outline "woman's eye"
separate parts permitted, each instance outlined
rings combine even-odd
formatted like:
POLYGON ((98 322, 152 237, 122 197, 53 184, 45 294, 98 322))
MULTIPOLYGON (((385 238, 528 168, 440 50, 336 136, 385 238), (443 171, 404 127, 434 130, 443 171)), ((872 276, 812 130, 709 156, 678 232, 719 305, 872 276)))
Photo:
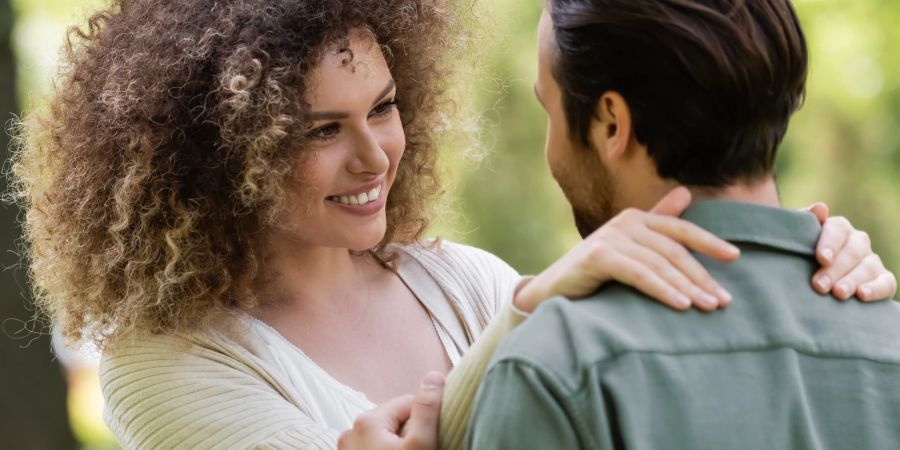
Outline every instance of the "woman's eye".
POLYGON ((391 115, 396 109, 398 102, 397 100, 391 100, 380 104, 374 108, 370 114, 370 117, 385 117, 391 115))
POLYGON ((330 140, 335 138, 340 131, 340 127, 336 124, 330 124, 315 129, 307 133, 307 138, 318 140, 330 140))

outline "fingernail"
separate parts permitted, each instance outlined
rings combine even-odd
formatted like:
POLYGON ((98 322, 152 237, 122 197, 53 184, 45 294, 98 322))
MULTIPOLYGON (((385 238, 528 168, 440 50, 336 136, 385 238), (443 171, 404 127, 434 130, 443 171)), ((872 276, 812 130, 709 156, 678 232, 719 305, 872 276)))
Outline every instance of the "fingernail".
POLYGON ((815 282, 818 288, 819 287, 822 291, 826 291, 830 290, 831 286, 831 281, 829 277, 827 276, 820 276, 815 282))
POLYGON ((691 305, 691 303, 690 299, 686 296, 682 294, 677 294, 675 298, 675 302, 677 303, 681 306, 686 307, 691 305))
POLYGON ((444 377, 437 373, 429 373, 425 378, 422 383, 422 388, 426 390, 435 390, 443 387, 444 383, 444 377))
POLYGON ((822 255, 825 260, 829 262, 831 262, 834 255, 833 251, 829 248, 826 248, 822 250, 822 255))
POLYGON ((873 294, 872 288, 868 287, 862 287, 861 292, 865 300, 871 299, 871 298, 873 294))
POLYGON ((850 287, 847 283, 840 283, 836 288, 836 293, 843 297, 849 296, 851 292, 850 287))
POLYGON ((717 306, 718 304, 718 299, 715 297, 705 292, 700 292, 698 296, 701 301, 706 304, 710 306, 717 306))
POLYGON ((731 302, 733 298, 731 294, 723 288, 718 288, 716 291, 718 298, 727 303, 731 302))

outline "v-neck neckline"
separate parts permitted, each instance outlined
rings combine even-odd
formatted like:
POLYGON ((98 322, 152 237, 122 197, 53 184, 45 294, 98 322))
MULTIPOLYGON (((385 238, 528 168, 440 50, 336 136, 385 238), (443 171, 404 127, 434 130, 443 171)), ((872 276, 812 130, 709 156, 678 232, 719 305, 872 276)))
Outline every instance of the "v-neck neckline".
MULTIPOLYGON (((448 345, 460 345, 432 307, 434 301, 442 301, 449 306, 450 302, 447 296, 427 273, 419 273, 415 270, 409 271, 408 264, 417 262, 407 253, 405 264, 398 264, 398 269, 395 273, 399 279, 411 292, 420 305, 424 307, 438 336, 442 348, 451 365, 451 370, 456 366, 461 356, 463 349, 458 348, 452 353, 448 345), (412 279, 421 280, 423 274, 432 283, 418 283, 412 279), (441 327, 449 336, 449 342, 441 336, 441 327), (441 299, 432 299, 433 295, 440 295, 441 299)), ((310 365, 319 376, 346 393, 356 397, 366 403, 372 408, 378 405, 371 401, 366 394, 339 380, 333 375, 322 367, 299 347, 266 322, 249 314, 245 314, 251 322, 257 324, 272 334, 281 342, 291 349, 310 365)))

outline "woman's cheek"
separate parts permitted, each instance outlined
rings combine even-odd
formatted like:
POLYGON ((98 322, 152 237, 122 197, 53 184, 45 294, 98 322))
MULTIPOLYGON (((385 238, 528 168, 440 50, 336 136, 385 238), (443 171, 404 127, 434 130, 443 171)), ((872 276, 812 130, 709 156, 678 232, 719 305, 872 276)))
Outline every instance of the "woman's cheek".
POLYGON ((394 120, 396 123, 392 125, 387 144, 385 150, 391 163, 392 171, 396 172, 396 168, 405 152, 406 142, 405 132, 400 122, 399 116, 395 116, 394 120))

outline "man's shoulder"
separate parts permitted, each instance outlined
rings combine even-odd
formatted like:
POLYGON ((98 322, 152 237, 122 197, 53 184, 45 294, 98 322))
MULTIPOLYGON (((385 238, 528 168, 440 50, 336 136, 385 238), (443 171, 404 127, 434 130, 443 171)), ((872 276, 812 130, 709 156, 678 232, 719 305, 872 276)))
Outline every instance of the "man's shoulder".
POLYGON ((801 294, 793 298, 738 298, 725 310, 707 313, 694 309, 683 312, 673 310, 625 285, 612 282, 589 298, 574 301, 558 298, 546 302, 502 343, 492 363, 523 363, 575 384, 588 370, 607 370, 620 357, 639 354, 644 357, 733 353, 775 346, 792 348, 797 351, 824 357, 846 357, 900 363, 900 348, 882 343, 900 341, 900 302, 886 301, 870 304, 857 301, 842 302, 829 298, 809 298, 801 294))
POLYGON ((493 363, 520 363, 551 372, 563 379, 576 375, 585 369, 604 362, 608 362, 625 354, 641 351, 666 351, 670 346, 653 325, 672 318, 681 319, 693 314, 674 311, 643 295, 630 287, 616 283, 610 283, 591 297, 574 301, 561 298, 551 299, 545 302, 522 324, 507 337, 495 353, 493 363))

